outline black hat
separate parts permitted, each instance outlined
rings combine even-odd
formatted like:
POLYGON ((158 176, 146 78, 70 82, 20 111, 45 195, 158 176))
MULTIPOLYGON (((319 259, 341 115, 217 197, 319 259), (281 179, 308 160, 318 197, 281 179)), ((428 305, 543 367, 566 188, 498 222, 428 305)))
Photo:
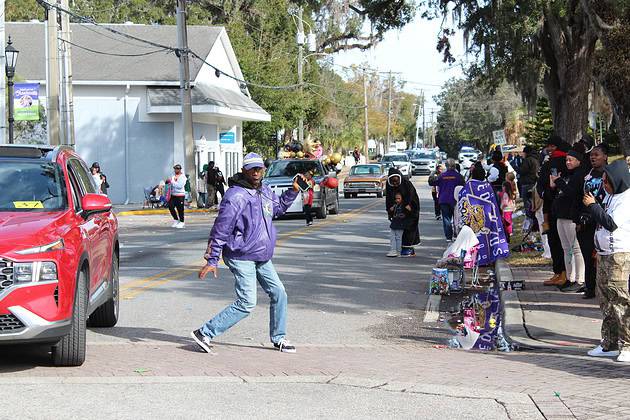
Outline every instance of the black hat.
POLYGON ((548 145, 553 145, 557 147, 561 147, 560 146, 563 142, 562 138, 560 136, 553 134, 547 140, 545 144, 548 145))
POLYGON ((533 152, 534 150, 532 146, 530 145, 525 145, 523 151, 525 154, 529 154, 533 152))
POLYGON ((173 168, 176 169, 180 169, 181 171, 182 167, 180 164, 175 164, 173 168))
POLYGON ((500 161, 503 159, 503 155, 500 150, 494 150, 491 157, 492 159, 492 161, 500 161))
POLYGON ((580 142, 584 145, 586 152, 590 152, 590 150, 594 147, 595 143, 595 140, 590 135, 586 134, 585 134, 580 138, 580 142))
POLYGON ((573 149, 567 152, 568 157, 569 156, 571 156, 582 162, 584 158, 583 152, 582 154, 580 151, 573 149))
POLYGON ((98 162, 93 162, 93 165, 92 163, 91 168, 99 168, 100 170, 100 166, 98 162))

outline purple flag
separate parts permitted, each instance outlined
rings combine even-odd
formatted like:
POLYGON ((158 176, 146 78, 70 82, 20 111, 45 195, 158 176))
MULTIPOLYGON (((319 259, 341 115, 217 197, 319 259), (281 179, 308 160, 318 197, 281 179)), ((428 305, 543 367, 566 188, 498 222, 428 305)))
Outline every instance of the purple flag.
POLYGON ((479 248, 479 265, 488 265, 493 263, 499 258, 505 258, 509 256, 509 246, 507 242, 503 228, 502 218, 497 205, 495 195, 491 185, 485 181, 469 180, 459 193, 458 210, 461 216, 460 221, 460 225, 468 225, 475 233, 480 243, 479 248))

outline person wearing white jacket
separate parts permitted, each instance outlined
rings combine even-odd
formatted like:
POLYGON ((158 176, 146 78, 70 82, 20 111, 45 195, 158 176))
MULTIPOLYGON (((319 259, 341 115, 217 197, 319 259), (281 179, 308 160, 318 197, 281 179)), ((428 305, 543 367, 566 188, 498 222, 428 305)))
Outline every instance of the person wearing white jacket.
POLYGON ((597 291, 603 316, 601 344, 587 353, 591 356, 600 357, 609 357, 618 356, 616 361, 630 363, 630 297, 629 288, 630 266, 630 175, 627 163, 622 159, 605 166, 603 180, 605 189, 608 194, 604 200, 603 207, 596 203, 595 197, 589 193, 584 196, 583 203, 588 207, 589 211, 598 225, 595 234, 595 247, 598 253, 597 272, 597 291))
POLYGON ((172 227, 181 229, 185 227, 184 218, 184 210, 185 188, 187 177, 182 172, 182 168, 180 164, 176 164, 174 167, 174 175, 169 179, 171 192, 170 195, 169 206, 169 210, 174 220, 172 227))

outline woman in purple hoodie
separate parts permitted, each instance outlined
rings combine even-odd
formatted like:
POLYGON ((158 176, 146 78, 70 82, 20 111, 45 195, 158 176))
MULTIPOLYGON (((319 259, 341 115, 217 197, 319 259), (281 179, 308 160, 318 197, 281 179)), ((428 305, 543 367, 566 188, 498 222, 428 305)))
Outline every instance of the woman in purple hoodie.
POLYGON ((456 201, 454 195, 455 187, 465 184, 464 178, 456 169, 457 162, 453 159, 449 158, 446 163, 447 167, 447 171, 442 173, 438 176, 429 179, 429 185, 437 187, 439 192, 438 199, 441 213, 444 232, 447 241, 450 242, 453 240, 453 218, 456 201))
POLYGON ((202 350, 209 353, 212 339, 221 334, 241 320, 248 316, 256 305, 256 283, 258 282, 270 298, 270 338, 275 348, 282 352, 294 353, 296 348, 285 339, 286 329, 287 294, 271 261, 276 243, 276 231, 272 222, 273 218, 283 215, 297 197, 299 188, 295 180, 292 189, 287 190, 278 198, 272 190, 261 182, 264 172, 264 160, 256 153, 250 153, 244 157, 242 172, 229 179, 229 188, 222 200, 217 218, 211 231, 205 258, 208 262, 199 272, 200 280, 210 273, 217 277, 219 259, 222 255, 224 262, 235 277, 236 300, 200 328, 190 334, 202 350))

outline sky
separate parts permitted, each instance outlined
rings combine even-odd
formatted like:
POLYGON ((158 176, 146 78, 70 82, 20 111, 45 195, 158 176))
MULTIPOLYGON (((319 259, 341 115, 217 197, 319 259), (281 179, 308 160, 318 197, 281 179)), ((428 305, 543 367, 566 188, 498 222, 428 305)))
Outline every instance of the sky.
POLYGON ((422 89, 425 93, 427 118, 430 119, 430 110, 436 107, 433 97, 439 93, 444 82, 454 77, 464 77, 458 62, 463 55, 463 42, 461 36, 452 39, 452 52, 458 59, 454 66, 450 67, 442 61, 442 54, 436 50, 437 35, 439 31, 440 20, 430 21, 417 17, 400 31, 391 31, 386 34, 383 41, 373 48, 364 52, 356 50, 341 52, 331 56, 334 64, 346 66, 354 64, 358 65, 366 63, 372 68, 385 72, 389 71, 402 73, 399 77, 408 81, 404 90, 410 93, 419 94, 422 89))

